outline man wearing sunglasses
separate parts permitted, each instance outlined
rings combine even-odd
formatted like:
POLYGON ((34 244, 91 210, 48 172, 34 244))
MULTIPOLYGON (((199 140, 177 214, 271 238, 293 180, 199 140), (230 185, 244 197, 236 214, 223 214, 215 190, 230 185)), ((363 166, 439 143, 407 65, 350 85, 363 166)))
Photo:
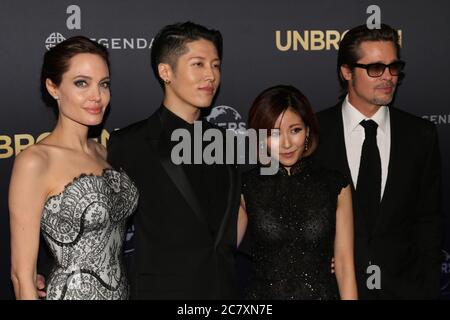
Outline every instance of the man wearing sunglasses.
POLYGON ((400 59, 400 49, 397 31, 386 25, 381 25, 380 29, 369 30, 365 24, 349 30, 342 40, 339 48, 337 69, 342 91, 341 100, 337 105, 318 113, 321 130, 320 143, 316 155, 321 164, 345 172, 352 181, 355 237, 355 261, 359 298, 364 299, 434 299, 439 297, 440 265, 440 249, 442 234, 440 198, 440 156, 436 128, 432 123, 390 106, 405 65, 400 59))

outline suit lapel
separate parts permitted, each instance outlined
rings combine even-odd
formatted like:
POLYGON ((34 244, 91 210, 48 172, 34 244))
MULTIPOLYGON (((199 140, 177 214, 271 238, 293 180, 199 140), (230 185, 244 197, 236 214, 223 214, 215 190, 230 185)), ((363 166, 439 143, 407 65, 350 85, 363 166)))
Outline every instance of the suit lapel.
POLYGON ((329 132, 331 140, 335 146, 335 151, 337 156, 338 162, 339 160, 338 168, 342 168, 343 172, 350 180, 351 187, 353 192, 355 192, 355 189, 352 178, 348 162, 345 140, 344 135, 344 128, 342 112, 342 103, 340 103, 334 107, 334 118, 337 124, 337 128, 336 132, 329 132))
POLYGON ((228 173, 229 186, 228 191, 227 202, 227 206, 223 217, 221 222, 220 227, 215 240, 215 247, 217 247, 224 234, 227 225, 229 220, 233 213, 233 212, 237 212, 238 208, 236 204, 239 205, 239 201, 235 201, 240 197, 240 176, 238 170, 234 169, 232 165, 226 165, 228 173))
POLYGON ((399 124, 396 111, 392 108, 390 108, 390 119, 391 141, 389 161, 388 168, 388 173, 385 187, 382 199, 380 205, 380 211, 375 225, 374 232, 379 229, 385 216, 388 211, 389 206, 396 199, 392 199, 393 189, 394 191, 395 186, 394 182, 401 178, 396 176, 401 172, 402 160, 401 162, 402 155, 406 154, 408 150, 403 150, 402 137, 402 132, 400 127, 399 129, 399 124))
POLYGON ((160 117, 159 118, 160 112, 159 110, 150 118, 149 125, 149 143, 151 148, 152 148, 163 168, 183 197, 191 208, 199 222, 209 229, 209 227, 205 217, 206 217, 196 195, 195 195, 192 187, 181 165, 175 165, 170 158, 170 152, 168 142, 168 138, 162 129, 162 125, 160 117), (160 130, 156 130, 156 125, 157 127, 160 130))

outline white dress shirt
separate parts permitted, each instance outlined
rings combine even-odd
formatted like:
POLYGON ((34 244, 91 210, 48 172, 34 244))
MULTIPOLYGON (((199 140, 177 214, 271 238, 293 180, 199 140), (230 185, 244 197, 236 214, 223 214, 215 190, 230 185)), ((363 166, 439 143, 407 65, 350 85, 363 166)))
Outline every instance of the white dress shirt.
POLYGON ((370 119, 374 121, 378 124, 377 133, 377 145, 379 150, 381 162, 381 199, 383 196, 387 178, 390 153, 391 138, 390 125, 390 120, 389 107, 383 106, 370 118, 368 118, 358 111, 348 100, 348 94, 342 105, 342 112, 346 152, 353 183, 356 189, 361 156, 362 147, 365 137, 365 130, 360 124, 361 121, 370 119))

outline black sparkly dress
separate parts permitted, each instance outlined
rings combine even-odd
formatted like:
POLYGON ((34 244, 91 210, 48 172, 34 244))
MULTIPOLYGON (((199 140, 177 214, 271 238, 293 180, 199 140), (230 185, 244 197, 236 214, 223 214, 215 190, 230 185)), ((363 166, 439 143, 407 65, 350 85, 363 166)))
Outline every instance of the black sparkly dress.
POLYGON ((291 176, 281 165, 277 175, 261 175, 258 167, 243 175, 243 191, 248 217, 248 228, 252 241, 252 267, 249 283, 245 295, 247 299, 339 299, 339 295, 335 275, 329 272, 334 250, 337 198, 342 188, 348 185, 348 179, 338 172, 318 167, 312 159, 304 158, 291 167, 291 176))

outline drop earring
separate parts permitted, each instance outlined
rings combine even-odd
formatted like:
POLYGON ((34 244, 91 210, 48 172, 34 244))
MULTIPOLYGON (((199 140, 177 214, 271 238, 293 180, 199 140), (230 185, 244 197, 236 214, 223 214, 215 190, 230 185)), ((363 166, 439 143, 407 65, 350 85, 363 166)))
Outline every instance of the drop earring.
POLYGON ((309 135, 307 135, 305 140, 304 151, 307 152, 309 147, 309 135))

